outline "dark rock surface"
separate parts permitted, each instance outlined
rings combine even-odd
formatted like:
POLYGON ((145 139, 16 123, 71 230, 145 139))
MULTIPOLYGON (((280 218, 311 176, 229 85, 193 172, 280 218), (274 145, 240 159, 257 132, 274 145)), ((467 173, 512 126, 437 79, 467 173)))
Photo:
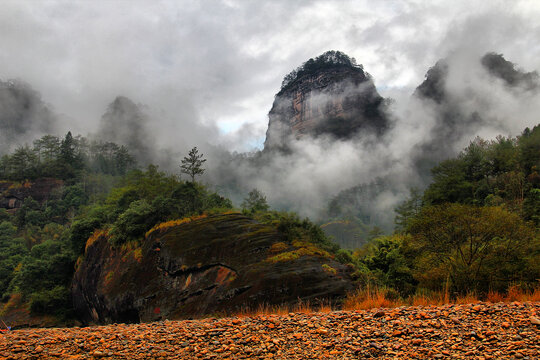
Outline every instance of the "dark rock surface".
POLYGON ((359 66, 340 66, 332 68, 323 68, 303 75, 277 94, 269 114, 269 124, 265 144, 265 149, 284 146, 293 139, 297 139, 307 135, 315 137, 322 135, 329 135, 339 139, 349 138, 361 132, 381 134, 388 128, 389 122, 384 111, 384 100, 377 91, 373 82, 368 74, 359 66))
POLYGON ((233 313, 246 308, 255 308, 262 304, 292 304, 300 300, 315 303, 316 299, 335 300, 343 297, 352 286, 346 267, 333 260, 329 254, 298 242, 288 243, 284 236, 274 228, 239 214, 222 214, 208 217, 150 232, 142 242, 140 249, 127 246, 114 249, 109 245, 106 234, 97 234, 89 240, 84 258, 75 273, 72 290, 75 309, 83 320, 94 323, 153 321, 163 319, 184 319, 213 314, 233 313), (283 254, 281 260, 275 261, 278 254, 283 254), (289 257, 296 251, 299 257, 289 257))
POLYGON ((41 203, 45 201, 56 197, 60 195, 63 184, 62 180, 50 178, 40 178, 33 182, 27 181, 24 183, 19 183, 7 181, 0 182, 0 208, 4 208, 13 211, 21 207, 23 202, 27 197, 31 197, 35 200, 41 203))
POLYGON ((540 80, 539 75, 536 71, 530 72, 526 72, 516 69, 515 64, 505 59, 502 54, 488 53, 482 57, 481 62, 482 66, 493 76, 499 78, 505 82, 508 86, 512 87, 519 86, 527 90, 537 89, 540 85, 540 80))

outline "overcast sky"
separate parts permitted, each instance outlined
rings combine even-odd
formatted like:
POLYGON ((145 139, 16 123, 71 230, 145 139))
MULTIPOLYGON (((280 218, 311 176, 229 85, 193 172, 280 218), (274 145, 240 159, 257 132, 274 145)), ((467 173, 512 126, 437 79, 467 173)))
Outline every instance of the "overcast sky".
POLYGON ((267 115, 284 75, 308 59, 328 50, 340 50, 357 59, 374 78, 381 95, 396 97, 410 93, 422 81, 427 70, 439 59, 455 51, 465 49, 478 54, 496 50, 528 72, 540 68, 540 1, 475 1, 471 0, 431 1, 136 1, 41 1, 1 0, 0 9, 0 79, 19 78, 31 84, 54 109, 71 119, 65 126, 82 133, 94 130, 107 105, 118 95, 124 95, 170 120, 155 124, 171 137, 163 140, 170 143, 176 136, 175 132, 188 132, 191 127, 203 126, 204 133, 233 150, 245 150, 263 143, 268 122, 267 115))

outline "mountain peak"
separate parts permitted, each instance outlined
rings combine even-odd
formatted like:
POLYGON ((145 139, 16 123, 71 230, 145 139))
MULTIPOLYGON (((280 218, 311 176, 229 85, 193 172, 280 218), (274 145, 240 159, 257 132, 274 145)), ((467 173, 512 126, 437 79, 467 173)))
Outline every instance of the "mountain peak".
POLYGON ((325 135, 338 139, 350 138, 362 130, 381 135, 388 126, 388 121, 384 112, 384 99, 379 95, 369 74, 365 73, 361 65, 357 65, 354 59, 339 51, 329 51, 317 57, 310 59, 287 75, 284 79, 280 90, 276 95, 272 108, 269 114, 269 125, 264 149, 284 147, 293 139, 298 139, 307 136, 316 137, 325 135))
POLYGON ((524 72, 518 69, 516 69, 515 64, 505 59, 503 55, 491 52, 482 57, 481 62, 483 66, 491 75, 501 79, 509 86, 513 87, 516 86, 523 86, 526 90, 531 90, 539 86, 539 75, 536 71, 530 72, 524 72))

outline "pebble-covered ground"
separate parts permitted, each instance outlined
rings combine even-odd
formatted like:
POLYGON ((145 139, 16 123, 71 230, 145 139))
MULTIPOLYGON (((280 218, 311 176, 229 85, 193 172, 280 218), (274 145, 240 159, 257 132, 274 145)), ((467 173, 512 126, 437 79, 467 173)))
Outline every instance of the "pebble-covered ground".
POLYGON ((323 313, 277 315, 185 321, 168 321, 131 325, 119 324, 95 327, 51 329, 22 329, 0 335, 0 359, 88 359, 97 358, 120 359, 260 359, 264 358, 285 359, 360 359, 370 358, 391 359, 444 359, 449 358, 486 359, 540 359, 540 302, 528 303, 485 303, 431 307, 407 307, 361 311, 342 311, 323 313))

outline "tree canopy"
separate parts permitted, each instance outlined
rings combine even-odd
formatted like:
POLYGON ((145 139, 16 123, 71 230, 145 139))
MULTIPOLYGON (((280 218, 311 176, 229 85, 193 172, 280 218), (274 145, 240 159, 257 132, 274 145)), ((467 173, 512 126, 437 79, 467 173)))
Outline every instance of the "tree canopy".
POLYGON ((256 189, 254 189, 249 192, 248 196, 244 200, 242 204, 242 208, 252 213, 259 211, 266 211, 270 208, 267 202, 266 197, 263 193, 256 189))
POLYGON ((362 66, 356 64, 356 60, 350 57, 343 52, 330 50, 315 58, 311 58, 300 66, 285 76, 282 83, 280 93, 284 91, 298 79, 307 74, 316 72, 322 69, 346 67, 362 71, 362 66))

